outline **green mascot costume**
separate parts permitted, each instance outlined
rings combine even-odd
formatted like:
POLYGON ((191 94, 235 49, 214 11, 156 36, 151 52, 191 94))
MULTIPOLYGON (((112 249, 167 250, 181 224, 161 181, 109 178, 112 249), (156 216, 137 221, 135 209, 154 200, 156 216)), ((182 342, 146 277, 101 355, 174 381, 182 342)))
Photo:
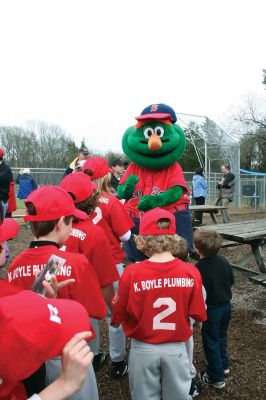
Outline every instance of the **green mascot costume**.
MULTIPOLYGON (((191 217, 188 207, 189 200, 186 196, 188 191, 186 185, 182 169, 177 162, 184 152, 186 139, 183 131, 176 123, 176 114, 172 108, 164 104, 153 104, 144 109, 140 116, 136 118, 137 124, 128 128, 123 136, 122 145, 124 153, 131 161, 118 186, 118 195, 120 199, 125 199, 125 206, 136 225, 131 233, 137 234, 142 213, 157 207, 167 209, 175 215, 176 221, 177 233, 188 241, 190 254, 194 253, 191 217)), ((124 246, 128 257, 132 261, 140 261, 145 258, 144 254, 137 250, 133 238, 124 246)))

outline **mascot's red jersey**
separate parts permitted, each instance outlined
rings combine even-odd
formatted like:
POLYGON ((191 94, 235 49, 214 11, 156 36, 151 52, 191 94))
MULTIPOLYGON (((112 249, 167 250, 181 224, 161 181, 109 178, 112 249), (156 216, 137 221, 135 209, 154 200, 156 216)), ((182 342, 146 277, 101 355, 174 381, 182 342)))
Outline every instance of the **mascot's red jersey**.
POLYGON ((189 203, 189 199, 185 196, 188 191, 182 169, 179 164, 177 162, 162 170, 149 170, 139 166, 134 163, 130 163, 125 173, 119 183, 124 184, 129 176, 133 174, 138 176, 139 180, 134 191, 133 197, 125 202, 125 207, 132 217, 139 218, 140 211, 137 208, 140 198, 146 195, 155 195, 166 191, 174 186, 181 186, 183 189, 183 194, 179 200, 162 208, 166 209, 173 213, 178 210, 180 206, 189 203))

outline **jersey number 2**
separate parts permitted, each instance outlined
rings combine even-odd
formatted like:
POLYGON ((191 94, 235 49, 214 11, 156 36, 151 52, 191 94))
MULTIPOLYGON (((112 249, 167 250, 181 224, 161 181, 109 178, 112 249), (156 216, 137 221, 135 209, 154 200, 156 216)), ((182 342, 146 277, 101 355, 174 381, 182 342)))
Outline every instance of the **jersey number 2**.
POLYGON ((174 323, 160 322, 164 319, 175 312, 176 310, 176 305, 175 301, 171 298, 169 297, 165 297, 167 298, 158 298, 153 304, 153 308, 159 308, 162 306, 167 306, 167 308, 158 314, 153 318, 153 330, 175 330, 176 328, 176 324, 174 323))
POLYGON ((96 214, 96 215, 92 220, 93 224, 97 224, 102 218, 102 209, 101 211, 100 207, 96 207, 94 211, 96 214))

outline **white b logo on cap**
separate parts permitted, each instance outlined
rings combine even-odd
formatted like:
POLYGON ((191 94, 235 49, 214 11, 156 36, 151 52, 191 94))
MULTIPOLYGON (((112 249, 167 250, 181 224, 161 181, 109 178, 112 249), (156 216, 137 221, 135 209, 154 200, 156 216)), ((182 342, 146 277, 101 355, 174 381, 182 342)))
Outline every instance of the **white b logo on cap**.
POLYGON ((151 107, 150 112, 156 112, 158 109, 158 104, 153 104, 151 107))
POLYGON ((55 323, 61 324, 61 319, 58 315, 58 309, 50 304, 47 304, 48 308, 50 312, 50 321, 57 322, 55 323))

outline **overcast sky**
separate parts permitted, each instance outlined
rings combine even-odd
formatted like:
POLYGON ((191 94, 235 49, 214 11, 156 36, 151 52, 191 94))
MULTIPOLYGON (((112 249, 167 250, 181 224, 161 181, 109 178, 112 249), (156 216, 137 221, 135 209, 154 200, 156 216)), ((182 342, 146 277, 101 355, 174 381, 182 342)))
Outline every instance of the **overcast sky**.
POLYGON ((39 119, 58 124, 65 128, 79 144, 83 136, 90 147, 105 150, 119 150, 123 131, 135 122, 134 118, 146 106, 152 103, 163 102, 168 103, 178 112, 207 115, 217 120, 234 105, 238 105, 242 96, 248 91, 265 94, 262 84, 262 69, 266 68, 265 29, 266 0, 133 0, 93 0, 0 0, 0 124, 21 124, 28 120, 39 119))

